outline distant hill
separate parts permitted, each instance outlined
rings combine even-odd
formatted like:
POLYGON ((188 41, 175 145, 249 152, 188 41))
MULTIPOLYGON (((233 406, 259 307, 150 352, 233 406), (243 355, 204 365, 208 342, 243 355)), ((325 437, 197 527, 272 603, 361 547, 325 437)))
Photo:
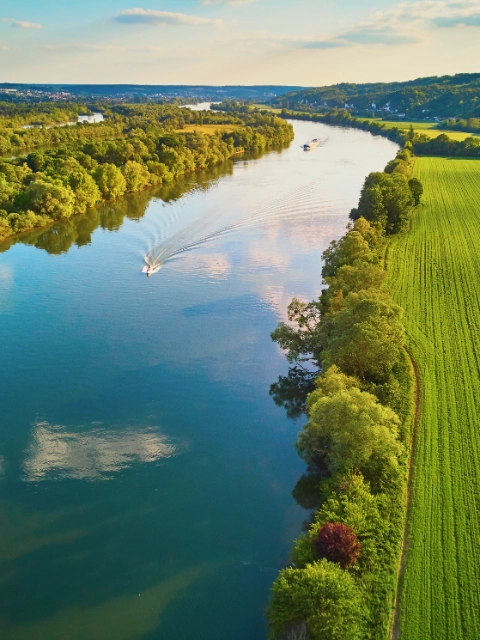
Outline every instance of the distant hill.
POLYGON ((344 83, 336 85, 303 89, 284 93, 271 101, 275 106, 293 109, 307 108, 314 111, 320 111, 327 108, 348 106, 351 111, 358 113, 369 111, 369 116, 374 108, 386 114, 404 114, 408 117, 415 118, 437 117, 442 118, 459 116, 466 117, 480 117, 480 72, 470 74, 458 74, 454 76, 428 77, 406 82, 357 84, 344 83))
POLYGON ((171 85, 101 84, 30 84, 0 83, 0 101, 6 98, 14 99, 15 95, 33 99, 37 97, 50 97, 58 99, 62 98, 62 94, 76 98, 98 98, 119 99, 178 98, 215 101, 220 101, 226 98, 242 100, 269 100, 284 93, 304 89, 304 87, 296 86, 267 85, 255 86, 247 86, 171 85))

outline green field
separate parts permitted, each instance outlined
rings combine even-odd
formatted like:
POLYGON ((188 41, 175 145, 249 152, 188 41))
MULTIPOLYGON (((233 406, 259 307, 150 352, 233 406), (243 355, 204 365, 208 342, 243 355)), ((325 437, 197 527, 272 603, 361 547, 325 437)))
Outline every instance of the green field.
POLYGON ((224 133, 228 133, 238 129, 242 129, 245 127, 243 125, 221 124, 187 124, 181 129, 177 130, 178 132, 189 133, 197 132, 202 134, 213 135, 217 132, 224 133))
POLYGON ((388 286, 396 302, 404 307, 408 343, 419 368, 421 387, 421 413, 417 429, 417 440, 413 455, 414 475, 410 506, 407 560, 400 593, 401 640, 478 640, 480 636, 480 160, 431 158, 417 159, 415 174, 425 185, 424 205, 415 212, 411 231, 403 237, 393 240, 388 253, 388 286))
POLYGON ((462 141, 468 137, 479 135, 465 132, 446 130, 437 128, 437 124, 433 122, 420 122, 398 121, 388 121, 380 119, 364 118, 359 118, 357 119, 365 121, 367 120, 374 121, 383 124, 387 129, 396 128, 403 130, 408 130, 411 124, 412 125, 416 133, 424 134, 432 138, 436 137, 442 134, 446 134, 452 139, 462 141))

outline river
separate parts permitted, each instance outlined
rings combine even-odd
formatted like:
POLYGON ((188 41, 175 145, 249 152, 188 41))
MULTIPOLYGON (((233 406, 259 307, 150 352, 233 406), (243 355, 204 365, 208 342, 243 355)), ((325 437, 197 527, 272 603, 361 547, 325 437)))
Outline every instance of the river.
POLYGON ((397 151, 393 142, 364 132, 328 127, 318 123, 294 122, 296 138, 289 148, 252 159, 239 158, 208 173, 188 177, 169 189, 145 192, 0 245, 0 600, 0 637, 4 640, 131 640, 264 640, 264 613, 270 587, 308 513, 296 504, 290 492, 305 469, 293 447, 301 421, 291 421, 269 396, 269 385, 287 370, 285 359, 269 337, 293 296, 310 299, 320 293, 321 254, 331 240, 343 234, 350 208, 356 205, 363 180, 371 170, 381 170, 397 151), (150 279, 141 273, 148 251, 168 258, 150 279), (316 136, 323 144, 308 153, 300 146, 316 136))

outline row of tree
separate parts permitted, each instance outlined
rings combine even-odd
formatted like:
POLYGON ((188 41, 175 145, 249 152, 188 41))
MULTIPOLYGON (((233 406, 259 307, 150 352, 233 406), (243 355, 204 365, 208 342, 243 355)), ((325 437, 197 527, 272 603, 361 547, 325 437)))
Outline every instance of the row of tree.
POLYGON ((464 118, 452 119, 448 119, 442 122, 442 128, 456 131, 460 131, 474 133, 480 133, 480 118, 476 117, 465 119, 464 118))
POLYGON ((480 157, 480 137, 469 137, 462 141, 452 139, 445 134, 441 134, 435 138, 430 138, 423 134, 417 134, 412 142, 414 153, 421 155, 448 156, 465 157, 472 157, 476 158, 480 157))
POLYGON ((289 323, 281 323, 271 336, 284 350, 291 366, 289 375, 271 387, 276 403, 285 405, 292 416, 304 410, 309 419, 300 433, 296 445, 299 455, 308 463, 308 472, 298 484, 294 494, 305 507, 320 506, 308 531, 297 540, 291 555, 292 566, 282 571, 274 584, 268 613, 271 635, 273 639, 346 640, 386 639, 389 628, 405 513, 404 496, 412 415, 412 368, 405 349, 401 309, 393 303, 384 287, 383 257, 387 235, 406 229, 411 211, 420 198, 421 184, 409 184, 408 169, 412 163, 411 149, 408 145, 387 168, 388 173, 369 174, 365 182, 358 208, 352 211, 353 222, 340 240, 332 242, 324 254, 323 283, 327 285, 320 298, 309 303, 294 299, 289 307, 289 323))
MULTIPOLYGON (((231 132, 206 135, 195 133, 173 133, 160 122, 147 121, 116 137, 86 141, 81 139, 75 143, 66 144, 47 151, 35 151, 23 158, 0 161, 0 234, 1 238, 83 212, 103 201, 115 199, 151 186, 169 183, 184 174, 225 162, 235 154, 247 151, 261 152, 268 148, 281 146, 289 143, 293 137, 292 127, 277 117, 257 115, 246 118, 242 127, 231 132)), ((115 132, 116 122, 105 125, 115 132)))

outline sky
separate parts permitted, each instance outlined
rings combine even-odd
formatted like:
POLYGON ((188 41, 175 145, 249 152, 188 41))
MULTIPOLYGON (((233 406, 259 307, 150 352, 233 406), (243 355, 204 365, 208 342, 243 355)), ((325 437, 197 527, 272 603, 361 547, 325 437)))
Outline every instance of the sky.
POLYGON ((85 0, 75 3, 56 0, 0 0, 0 82, 58 83, 214 84, 269 84, 317 86, 342 82, 363 82, 412 79, 418 77, 480 71, 480 0, 424 0, 408 2, 369 0, 275 0, 85 0))

